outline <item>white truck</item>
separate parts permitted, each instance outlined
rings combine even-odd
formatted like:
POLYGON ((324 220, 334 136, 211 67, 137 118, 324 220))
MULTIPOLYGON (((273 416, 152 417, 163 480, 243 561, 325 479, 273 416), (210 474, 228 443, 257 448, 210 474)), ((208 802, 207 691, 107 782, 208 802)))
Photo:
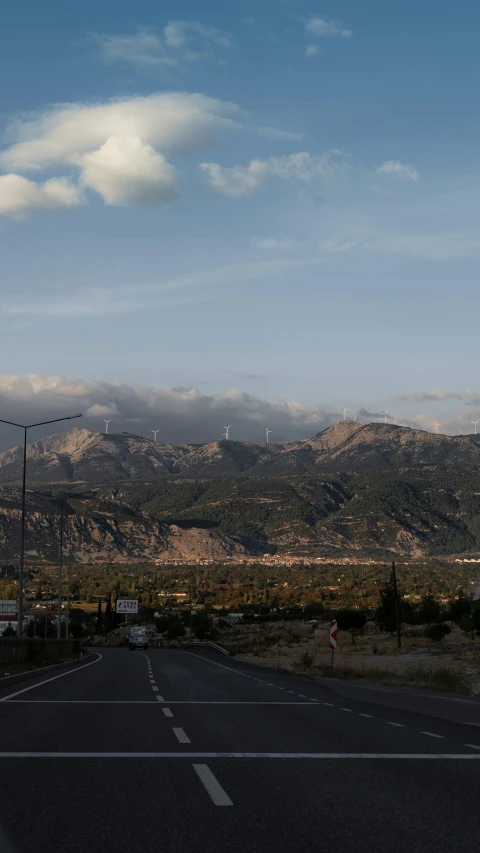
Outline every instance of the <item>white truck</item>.
POLYGON ((130 628, 128 639, 129 650, 133 650, 139 648, 148 649, 149 637, 147 630, 140 627, 130 628))

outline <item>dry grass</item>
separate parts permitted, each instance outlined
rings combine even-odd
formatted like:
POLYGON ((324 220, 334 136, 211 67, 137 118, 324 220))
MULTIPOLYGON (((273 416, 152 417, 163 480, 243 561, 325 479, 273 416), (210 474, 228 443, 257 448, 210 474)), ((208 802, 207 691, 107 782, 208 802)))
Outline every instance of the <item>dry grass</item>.
MULTIPOLYGON (((374 625, 369 625, 367 631, 352 644, 350 635, 340 633, 335 659, 334 677, 372 680, 384 684, 421 687, 452 692, 480 695, 480 644, 472 644, 459 629, 454 628, 448 642, 439 645, 424 639, 422 626, 406 630, 402 636, 402 648, 398 651, 395 637, 377 633, 374 625)), ((218 639, 233 654, 246 661, 292 672, 306 673, 330 677, 330 654, 328 650, 328 626, 322 624, 316 628, 304 623, 265 623, 238 626, 218 639)))

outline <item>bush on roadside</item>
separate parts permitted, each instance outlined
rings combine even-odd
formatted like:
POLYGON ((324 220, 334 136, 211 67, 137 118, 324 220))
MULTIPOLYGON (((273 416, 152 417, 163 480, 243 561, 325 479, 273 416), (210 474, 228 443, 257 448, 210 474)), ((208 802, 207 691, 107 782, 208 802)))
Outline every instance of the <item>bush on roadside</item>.
POLYGON ((424 636, 429 639, 435 642, 442 642, 445 636, 451 632, 451 628, 445 623, 439 622, 441 623, 433 623, 426 628, 424 632, 424 636))

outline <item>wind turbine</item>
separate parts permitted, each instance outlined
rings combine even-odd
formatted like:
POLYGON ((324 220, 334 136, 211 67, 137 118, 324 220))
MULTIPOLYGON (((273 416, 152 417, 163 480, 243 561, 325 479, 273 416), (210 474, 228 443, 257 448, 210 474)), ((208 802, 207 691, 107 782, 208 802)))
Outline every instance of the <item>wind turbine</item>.
POLYGON ((269 443, 269 434, 273 432, 273 430, 269 430, 267 426, 266 429, 266 442, 269 443))
POLYGON ((225 426, 222 428, 226 431, 224 436, 225 440, 229 440, 229 431, 232 425, 228 425, 230 426, 225 426))
POLYGON ((388 422, 387 421, 388 410, 384 412, 380 412, 379 414, 384 416, 384 423, 388 422))
POLYGON ((105 427, 105 434, 108 434, 109 432, 109 424, 111 421, 111 419, 108 420, 104 419, 105 427))
POLYGON ((347 418, 346 416, 347 414, 347 413, 350 409, 344 406, 343 407, 344 422, 347 418))
POLYGON ((157 433, 161 430, 159 429, 155 430, 150 430, 154 435, 154 444, 157 440, 157 433))
POLYGON ((476 421, 473 421, 472 423, 474 426, 474 433, 476 436, 477 432, 477 424, 478 424, 480 419, 476 421))
POLYGON ((435 422, 436 430, 436 434, 440 433, 439 432, 439 426, 443 425, 442 424, 438 422, 435 422))

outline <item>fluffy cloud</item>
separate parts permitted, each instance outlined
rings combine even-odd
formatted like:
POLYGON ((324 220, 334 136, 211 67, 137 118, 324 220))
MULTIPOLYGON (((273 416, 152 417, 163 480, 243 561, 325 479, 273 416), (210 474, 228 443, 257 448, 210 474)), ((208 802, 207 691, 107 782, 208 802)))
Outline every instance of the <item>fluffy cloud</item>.
POLYGON ((138 137, 110 137, 98 151, 87 153, 83 161, 82 181, 84 185, 96 190, 109 205, 148 203, 175 200, 179 194, 175 168, 167 162, 165 158, 148 145, 144 145, 138 137))
POLYGON ((213 47, 225 51, 230 45, 230 37, 218 29, 193 21, 171 21, 162 30, 155 27, 143 27, 133 34, 93 34, 102 61, 107 64, 120 64, 132 66, 139 71, 149 71, 180 67, 211 56, 213 47))
POLYGON ((0 175, 0 215, 8 215, 21 218, 31 211, 38 210, 52 211, 79 206, 83 200, 81 193, 70 181, 64 178, 51 179, 43 183, 38 183, 16 174, 0 175))
MULTIPOLYGON (((101 431, 104 427, 102 419, 111 417, 110 432, 132 431, 149 436, 150 429, 160 429, 159 439, 174 443, 210 441, 221 438, 223 424, 232 424, 231 437, 245 440, 263 440, 266 424, 273 429, 277 440, 308 437, 338 419, 338 415, 330 413, 322 406, 310 406, 293 401, 269 402, 235 389, 223 395, 206 395, 193 388, 179 388, 165 389, 89 380, 69 380, 58 377, 44 377, 36 375, 16 376, 4 376, 0 377, 0 404, 4 413, 15 422, 34 422, 81 412, 85 416, 71 425, 101 431)), ((0 445, 2 449, 13 446, 18 441, 18 435, 9 426, 0 429, 0 445)), ((70 424, 66 423, 32 431, 31 439, 68 428, 70 424)))
POLYGON ((338 21, 328 20, 314 16, 309 19, 306 24, 305 27, 306 32, 311 36, 319 38, 329 38, 336 37, 347 38, 352 35, 352 31, 347 29, 338 21))
MULTIPOLYGON (((80 184, 98 192, 108 204, 117 204, 171 201, 178 197, 179 191, 174 166, 167 162, 167 157, 194 151, 211 146, 220 132, 238 128, 239 109, 234 105, 201 95, 178 92, 116 100, 96 105, 71 104, 58 106, 28 120, 19 120, 9 126, 8 134, 15 142, 0 153, 0 165, 15 172, 57 168, 77 169, 80 184)), ((31 210, 71 207, 80 203, 82 199, 80 192, 64 178, 54 178, 40 185, 18 174, 0 175, 0 213, 19 214, 31 210)))
POLYGON ((253 160, 246 166, 223 167, 217 163, 202 163, 200 167, 205 172, 212 187, 221 194, 232 197, 243 197, 249 195, 269 178, 276 177, 293 183, 298 182, 310 184, 317 180, 323 181, 328 183, 332 182, 345 167, 345 159, 342 151, 332 150, 318 156, 305 152, 259 160, 253 160))
POLYGON ((310 44, 306 46, 305 51, 305 55, 307 58, 311 58, 319 54, 320 53, 320 49, 318 45, 312 44, 310 44))
POLYGON ((11 124, 8 133, 19 141, 0 153, 0 165, 12 169, 43 168, 58 164, 82 165, 84 155, 99 148, 111 137, 136 137, 167 155, 195 151, 213 144, 219 132, 236 128, 240 110, 236 105, 201 95, 178 92, 153 94, 149 96, 119 99, 95 105, 69 104, 55 107, 32 119, 11 124))
POLYGON ((418 182, 419 174, 417 170, 410 165, 394 160, 387 161, 377 169, 377 175, 391 177, 406 181, 418 182))

